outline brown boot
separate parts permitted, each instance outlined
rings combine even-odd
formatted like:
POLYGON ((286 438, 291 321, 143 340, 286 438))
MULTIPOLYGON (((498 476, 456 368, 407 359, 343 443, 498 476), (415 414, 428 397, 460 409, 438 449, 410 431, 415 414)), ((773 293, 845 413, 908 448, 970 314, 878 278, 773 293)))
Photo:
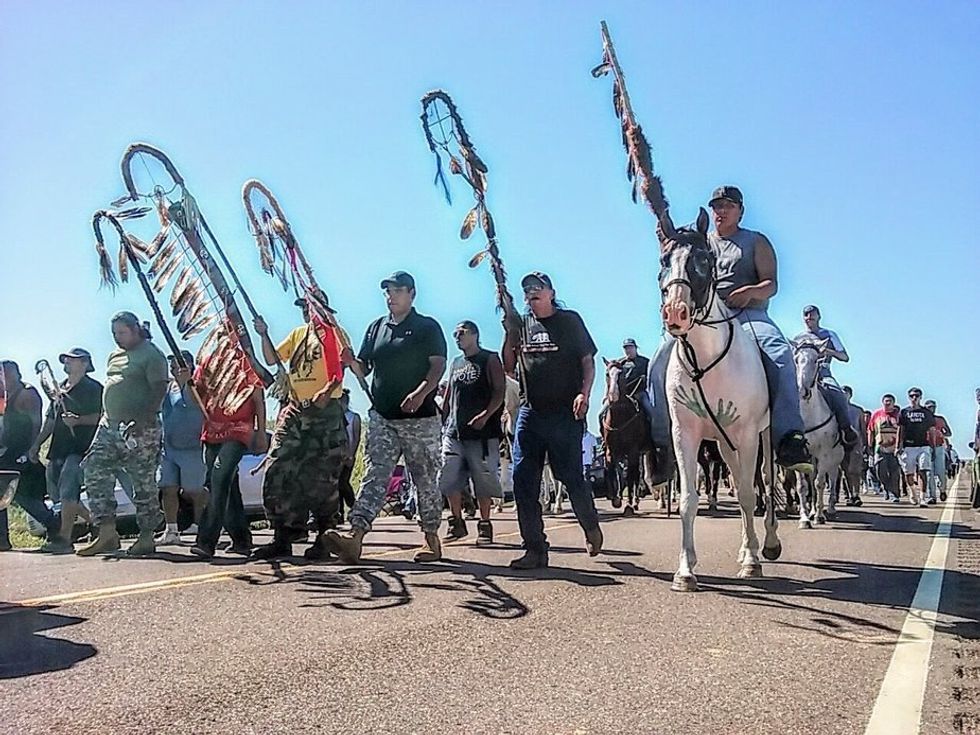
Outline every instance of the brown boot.
POLYGON ((338 556, 342 563, 350 565, 358 564, 361 556, 363 538, 366 533, 364 529, 354 528, 349 532, 343 535, 334 530, 328 531, 325 535, 325 543, 328 549, 338 556))
POLYGON ((100 525, 98 537, 76 551, 77 556, 94 556, 100 554, 119 550, 121 546, 120 541, 114 520, 100 525))
POLYGON ((430 533, 426 532, 424 536, 424 545, 414 554, 414 561, 420 563, 425 563, 439 561, 442 557, 441 543, 438 534, 434 532, 430 533))
POLYGON ((146 532, 141 531, 136 541, 126 551, 127 556, 136 557, 146 556, 154 554, 156 549, 153 531, 146 532))

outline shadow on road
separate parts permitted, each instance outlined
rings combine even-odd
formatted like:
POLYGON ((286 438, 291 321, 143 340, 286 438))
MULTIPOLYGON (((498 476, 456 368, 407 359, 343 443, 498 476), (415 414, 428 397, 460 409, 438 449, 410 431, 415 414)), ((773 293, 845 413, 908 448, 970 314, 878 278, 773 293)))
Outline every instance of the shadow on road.
MULTIPOLYGON (((852 530, 882 532, 894 534, 921 534, 933 536, 939 524, 939 519, 929 519, 904 515, 885 514, 849 508, 838 512, 830 526, 835 530, 852 530)), ((952 523, 950 532, 953 537, 969 540, 980 540, 980 532, 962 523, 952 523)))
POLYGON ((11 679, 67 669, 97 654, 97 650, 94 646, 46 636, 43 632, 84 622, 85 618, 50 613, 43 608, 24 608, 0 614, 0 679, 11 679))

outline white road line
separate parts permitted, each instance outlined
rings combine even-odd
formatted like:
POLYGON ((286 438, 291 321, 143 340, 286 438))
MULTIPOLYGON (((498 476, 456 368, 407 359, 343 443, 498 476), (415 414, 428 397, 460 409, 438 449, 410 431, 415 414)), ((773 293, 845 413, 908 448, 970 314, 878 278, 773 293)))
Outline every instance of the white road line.
POLYGON ((966 475, 961 474, 954 486, 945 507, 922 572, 916 592, 908 612, 864 735, 899 735, 919 733, 931 652, 942 589, 952 521, 961 490, 967 484, 959 481, 966 475))

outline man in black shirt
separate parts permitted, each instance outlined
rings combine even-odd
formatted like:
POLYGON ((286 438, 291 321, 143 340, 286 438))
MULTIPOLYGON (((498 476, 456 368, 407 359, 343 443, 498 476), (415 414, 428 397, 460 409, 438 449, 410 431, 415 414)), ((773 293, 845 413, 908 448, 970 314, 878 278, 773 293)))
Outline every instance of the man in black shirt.
POLYGON ((499 441, 502 436, 501 418, 506 385, 503 367, 498 355, 480 347, 478 326, 468 319, 456 326, 453 337, 463 354, 454 360, 449 371, 449 381, 442 409, 444 420, 441 455, 442 461, 438 482, 441 493, 447 497, 452 515, 446 540, 460 539, 468 534, 463 514, 462 491, 471 480, 480 513, 477 544, 492 543, 493 533, 490 515, 492 499, 504 497, 498 476, 499 458, 499 441))
POLYGON ((41 446, 51 436, 47 457, 48 461, 46 472, 48 494, 53 501, 61 503, 60 519, 61 523, 60 535, 49 539, 41 548, 42 553, 73 554, 72 529, 77 516, 90 521, 90 515, 80 501, 83 478, 80 463, 92 442, 102 411, 102 385, 87 375, 95 370, 89 353, 86 349, 77 347, 58 356, 68 377, 59 387, 61 400, 50 404, 40 432, 29 452, 30 461, 37 462, 41 446))
POLYGON ((636 397, 649 422, 653 422, 653 408, 647 388, 647 376, 649 368, 649 359, 639 354, 636 341, 630 337, 623 341, 624 358, 620 358, 623 372, 622 381, 623 379, 626 394, 636 397))
POLYGON ((593 556, 601 552, 602 536, 591 490, 584 478, 581 449, 589 398, 595 375, 594 357, 597 349, 580 316, 574 311, 558 308, 551 280, 545 273, 533 272, 523 278, 521 283, 529 312, 522 318, 519 330, 505 317, 505 337, 502 354, 504 368, 510 374, 516 371, 520 384, 520 408, 516 425, 513 459, 513 481, 520 529, 526 554, 510 563, 513 569, 545 568, 548 564, 548 549, 539 497, 542 470, 547 456, 556 479, 565 485, 577 519, 585 532, 588 553, 593 556))
POLYGON ((902 448, 904 455, 904 471, 909 491, 910 501, 922 507, 927 506, 926 495, 929 484, 929 475, 932 469, 929 435, 930 430, 935 424, 934 415, 929 409, 921 405, 922 389, 914 387, 909 389, 908 396, 911 404, 901 410, 899 420, 899 436, 898 445, 902 448))
POLYGON ((413 306, 416 295, 415 279, 405 271, 397 271, 381 282, 389 313, 369 325, 356 359, 366 375, 373 372, 371 391, 373 406, 369 413, 365 451, 365 471, 357 500, 349 516, 352 531, 344 536, 332 530, 326 537, 328 546, 346 563, 353 564, 360 560, 362 540, 383 505, 389 476, 402 454, 417 488, 420 519, 425 538, 424 545, 415 555, 415 561, 428 562, 441 559, 441 547, 438 531, 441 521, 442 499, 435 484, 439 459, 440 421, 434 395, 446 365, 446 342, 438 322, 417 312, 413 306))

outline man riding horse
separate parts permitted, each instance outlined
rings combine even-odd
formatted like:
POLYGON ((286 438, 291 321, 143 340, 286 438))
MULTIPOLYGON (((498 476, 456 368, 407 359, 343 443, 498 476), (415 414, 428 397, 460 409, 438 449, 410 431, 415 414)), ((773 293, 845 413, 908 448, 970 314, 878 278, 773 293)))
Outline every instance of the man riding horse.
MULTIPOLYGON (((812 472, 812 462, 804 433, 804 425, 801 417, 793 353, 788 342, 767 313, 768 302, 778 289, 776 258, 772 245, 764 235, 741 227, 740 222, 744 213, 743 195, 735 186, 723 186, 714 190, 710 202, 715 228, 706 238, 716 258, 717 293, 736 315, 744 330, 753 336, 761 351, 770 398, 772 436, 776 450, 776 460, 781 466, 803 472, 812 472)), ((668 336, 661 345, 651 364, 648 383, 654 410, 652 432, 656 455, 654 484, 659 484, 673 477, 674 464, 665 380, 669 359, 676 340, 668 336)))

